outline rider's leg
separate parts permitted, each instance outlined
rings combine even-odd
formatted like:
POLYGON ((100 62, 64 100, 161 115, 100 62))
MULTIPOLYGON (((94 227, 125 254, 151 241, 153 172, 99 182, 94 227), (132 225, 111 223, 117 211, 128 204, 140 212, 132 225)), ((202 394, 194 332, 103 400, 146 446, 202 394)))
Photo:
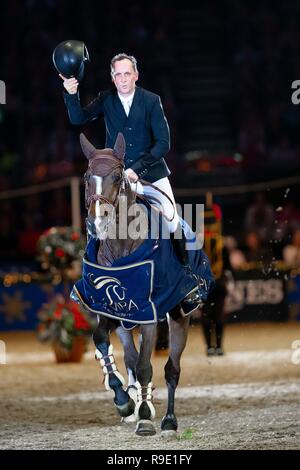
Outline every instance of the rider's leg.
MULTIPOLYGON (((176 256, 180 263, 184 268, 187 275, 195 277, 195 282, 199 282, 193 273, 189 261, 188 251, 186 248, 186 238, 180 222, 172 189, 168 178, 164 177, 154 182, 153 185, 168 195, 172 202, 161 193, 150 186, 142 186, 141 182, 132 183, 133 190, 140 194, 147 196, 154 196, 159 202, 158 204, 168 219, 172 219, 169 223, 166 219, 166 225, 169 231, 172 245, 176 256)), ((188 295, 185 300, 185 303, 190 304, 197 304, 200 300, 200 293, 196 290, 188 295)))
POLYGON ((168 178, 164 177, 152 183, 153 185, 165 193, 166 193, 170 200, 161 193, 151 186, 144 186, 138 181, 135 183, 131 183, 132 190, 139 194, 146 196, 149 196, 151 202, 151 196, 154 196, 153 204, 162 209, 167 218, 173 220, 170 222, 168 222, 168 226, 170 233, 175 232, 179 222, 178 214, 176 208, 176 204, 172 189, 168 178))
POLYGON ((162 209, 166 217, 166 224, 170 234, 170 237, 174 251, 180 263, 188 270, 190 270, 188 253, 186 249, 186 239, 184 231, 181 226, 176 206, 174 195, 168 177, 163 177, 152 184, 165 193, 166 193, 170 200, 161 193, 150 186, 142 186, 139 182, 131 184, 133 189, 140 194, 151 197, 152 196, 156 198, 159 201, 153 203, 161 209, 162 209), (167 219, 173 219, 169 222, 167 219))

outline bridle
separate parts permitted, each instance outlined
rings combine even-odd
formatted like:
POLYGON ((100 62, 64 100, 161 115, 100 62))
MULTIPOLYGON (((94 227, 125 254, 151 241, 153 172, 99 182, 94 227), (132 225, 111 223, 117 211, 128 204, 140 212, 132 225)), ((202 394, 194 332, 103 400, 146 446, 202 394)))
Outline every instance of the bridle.
MULTIPOLYGON (((85 201, 87 210, 89 208, 91 203, 94 202, 99 201, 110 206, 114 209, 116 209, 118 200, 122 194, 126 195, 126 187, 130 184, 124 169, 124 165, 117 157, 108 155, 102 155, 98 157, 95 157, 89 161, 88 169, 84 176, 87 185, 91 176, 100 176, 105 177, 117 170, 121 170, 121 176, 118 191, 113 202, 102 195, 94 194, 87 197, 85 201), (100 174, 95 175, 92 170, 95 161, 100 159, 112 162, 109 171, 98 172, 100 174)), ((148 186, 151 187, 168 199, 173 208, 173 214, 170 219, 162 210, 151 204, 151 200, 161 205, 160 199, 148 195, 146 196, 133 191, 134 197, 143 201, 153 209, 163 216, 168 222, 172 222, 175 216, 175 208, 172 200, 166 193, 154 185, 142 179, 137 180, 144 186, 148 186)))
POLYGON ((106 155, 108 156, 100 156, 93 159, 89 161, 88 169, 84 176, 85 183, 88 184, 91 176, 99 176, 103 177, 107 176, 112 173, 116 170, 121 170, 122 175, 121 175, 119 188, 115 198, 113 202, 109 201, 105 196, 96 194, 89 195, 85 200, 86 209, 89 209, 91 203, 94 202, 99 201, 111 206, 115 209, 117 205, 117 202, 122 192, 125 194, 127 183, 127 179, 124 170, 124 166, 121 161, 117 158, 112 156, 106 155), (93 173, 92 168, 95 161, 100 160, 110 160, 113 164, 109 171, 103 171, 101 174, 101 171, 96 175, 93 173))

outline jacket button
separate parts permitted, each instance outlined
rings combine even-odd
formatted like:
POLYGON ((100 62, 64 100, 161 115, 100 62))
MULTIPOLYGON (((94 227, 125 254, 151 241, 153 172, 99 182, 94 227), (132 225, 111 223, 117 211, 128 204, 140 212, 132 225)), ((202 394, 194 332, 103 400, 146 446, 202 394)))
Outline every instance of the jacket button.
POLYGON ((133 129, 130 127, 128 127, 128 130, 131 131, 133 129))
POLYGON ((129 143, 129 146, 132 147, 132 145, 133 144, 129 143))

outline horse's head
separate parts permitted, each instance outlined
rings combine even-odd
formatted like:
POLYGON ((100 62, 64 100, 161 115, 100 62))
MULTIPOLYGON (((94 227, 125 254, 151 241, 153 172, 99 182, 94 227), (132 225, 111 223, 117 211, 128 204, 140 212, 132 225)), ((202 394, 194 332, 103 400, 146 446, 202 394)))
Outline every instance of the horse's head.
POLYGON ((116 208, 118 204, 120 195, 130 190, 130 186, 124 171, 125 141, 123 134, 119 133, 115 142, 114 149, 96 149, 82 133, 80 136, 80 141, 83 152, 89 161, 87 170, 85 174, 85 203, 88 210, 87 227, 89 234, 96 238, 103 239, 107 237, 108 227, 115 220, 116 214, 116 208))

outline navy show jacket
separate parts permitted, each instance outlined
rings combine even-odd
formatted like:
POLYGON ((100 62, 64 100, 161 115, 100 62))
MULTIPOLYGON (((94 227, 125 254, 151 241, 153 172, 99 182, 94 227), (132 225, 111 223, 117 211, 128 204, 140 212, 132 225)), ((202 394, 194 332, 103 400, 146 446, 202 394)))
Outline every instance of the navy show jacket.
POLYGON ((126 142, 125 168, 132 168, 140 178, 153 182, 171 174, 164 159, 170 148, 170 137, 169 128, 159 96, 140 87, 136 87, 133 100, 128 117, 125 112, 116 89, 100 92, 97 97, 85 107, 81 107, 79 93, 73 94, 64 93, 64 100, 67 107, 69 118, 73 125, 82 125, 101 116, 104 117, 106 128, 106 148, 113 148, 118 132, 122 132, 126 142))

